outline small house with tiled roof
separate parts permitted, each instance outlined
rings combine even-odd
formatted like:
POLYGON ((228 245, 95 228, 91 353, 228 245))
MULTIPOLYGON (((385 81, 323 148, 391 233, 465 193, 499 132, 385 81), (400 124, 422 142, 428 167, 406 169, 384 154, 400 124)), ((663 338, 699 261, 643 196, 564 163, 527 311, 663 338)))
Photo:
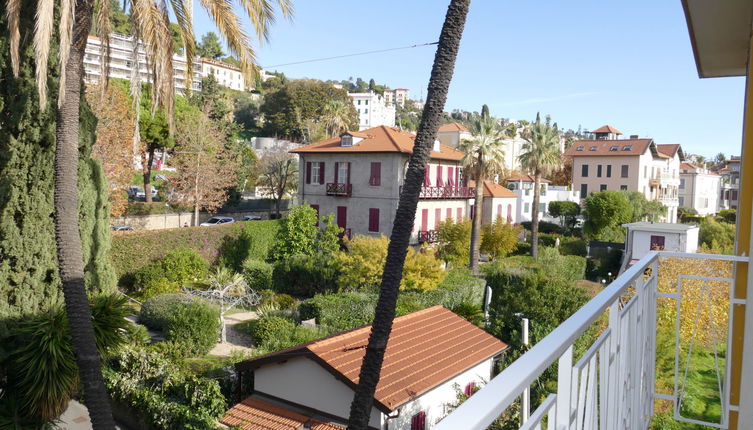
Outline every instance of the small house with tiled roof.
POLYGON ((454 122, 446 124, 439 127, 437 134, 437 139, 443 144, 455 148, 465 139, 470 139, 472 135, 466 126, 458 122, 454 122))
POLYGON ((669 208, 664 221, 676 222, 679 203, 680 165, 685 156, 679 144, 657 144, 651 138, 639 138, 636 134, 627 139, 618 139, 619 131, 611 126, 604 126, 592 132, 597 138, 576 141, 565 151, 565 155, 573 159, 572 188, 579 191, 582 200, 592 193, 607 190, 639 191, 649 200, 658 201, 669 208))
MULTIPOLYGON (((298 194, 299 202, 309 204, 322 216, 333 214, 336 223, 349 235, 390 235, 393 221, 409 160, 413 150, 415 134, 385 125, 355 132, 346 132, 340 136, 296 148, 290 151, 299 155, 299 179, 298 194)), ((464 153, 435 140, 425 174, 414 225, 413 242, 427 241, 434 237, 433 233, 440 222, 448 218, 461 219, 468 217, 470 204, 469 200, 473 198, 473 189, 468 185, 461 166, 464 153)))
MULTIPOLYGON (((513 192, 504 186, 491 181, 484 181, 483 192, 483 208, 481 218, 482 225, 492 223, 499 217, 507 222, 515 224, 519 222, 517 218, 517 204, 518 196, 513 192)), ((475 180, 468 183, 475 188, 475 180)))
MULTIPOLYGON (((472 395, 474 388, 492 379, 495 362, 508 347, 505 343, 442 306, 433 306, 395 319, 384 357, 380 379, 376 388, 369 429, 409 430, 430 428, 446 414, 446 405, 457 400, 458 390, 472 395)), ((250 423, 290 420, 293 424, 308 422, 312 425, 331 425, 321 430, 345 427, 371 327, 367 325, 329 337, 238 363, 235 368, 242 374, 252 372, 253 387, 244 387, 253 394, 229 410, 220 422, 250 429, 267 430, 288 428, 261 424, 245 427, 240 424, 245 420, 250 423)))
POLYGON ((720 204, 722 178, 718 173, 710 171, 701 165, 699 166, 684 162, 680 166, 679 207, 684 207, 696 210, 700 216, 713 215, 718 213, 720 204))

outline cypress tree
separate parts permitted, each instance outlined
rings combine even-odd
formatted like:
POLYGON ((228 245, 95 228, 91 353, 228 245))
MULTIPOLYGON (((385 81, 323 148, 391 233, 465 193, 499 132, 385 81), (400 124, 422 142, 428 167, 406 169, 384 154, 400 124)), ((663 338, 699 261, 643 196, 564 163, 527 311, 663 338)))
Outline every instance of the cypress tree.
MULTIPOLYGON (((7 23, 4 14, 0 14, 0 360, 4 355, 2 339, 7 335, 14 319, 48 309, 52 305, 62 303, 62 291, 58 275, 55 236, 53 221, 53 167, 55 147, 55 114, 58 84, 57 45, 53 43, 50 56, 49 100, 45 110, 40 110, 34 76, 33 46, 30 37, 22 37, 20 77, 13 78, 9 56, 7 23)), ((81 111, 79 177, 80 204, 79 209, 87 287, 90 293, 113 291, 115 287, 115 275, 110 263, 108 254, 110 245, 107 185, 101 166, 90 155, 95 136, 96 120, 82 96, 81 111)), ((21 7, 21 28, 33 28, 34 7, 21 7)))

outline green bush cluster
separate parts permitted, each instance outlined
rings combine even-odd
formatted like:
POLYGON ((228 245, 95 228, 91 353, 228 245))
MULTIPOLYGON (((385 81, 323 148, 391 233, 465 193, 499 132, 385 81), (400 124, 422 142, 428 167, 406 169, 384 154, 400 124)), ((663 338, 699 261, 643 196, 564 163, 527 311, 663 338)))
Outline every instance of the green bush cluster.
POLYGON ((174 308, 179 304, 184 303, 189 303, 193 301, 192 297, 182 294, 165 294, 153 297, 147 300, 142 304, 139 318, 139 322, 152 329, 164 331, 168 327, 169 320, 174 308))
POLYGON ((250 221, 248 222, 238 222, 209 228, 205 227, 179 228, 162 230, 127 232, 130 234, 121 234, 113 233, 111 257, 121 285, 130 285, 133 281, 132 277, 135 272, 151 263, 159 260, 172 250, 189 248, 196 251, 211 264, 219 263, 220 256, 230 253, 234 255, 231 260, 237 260, 239 264, 249 258, 266 260, 269 247, 271 247, 279 225, 279 221, 250 221))
POLYGON ((209 271, 209 263, 195 250, 186 248, 173 251, 167 254, 161 259, 145 266, 136 272, 133 277, 133 291, 143 299, 147 299, 155 295, 178 292, 182 285, 205 280, 209 271))
POLYGON ((255 291, 269 290, 272 286, 273 272, 273 266, 270 264, 263 261, 252 259, 248 259, 243 262, 242 269, 242 273, 246 281, 249 288, 255 291))
POLYGON ((151 298, 142 305, 139 321, 150 328, 163 331, 167 340, 180 345, 184 349, 185 354, 198 355, 205 355, 217 342, 220 328, 219 311, 216 306, 199 300, 194 300, 189 296, 178 294, 166 294, 151 298))
MULTIPOLYGON (((539 233, 547 233, 564 234, 566 230, 558 224, 544 221, 539 221, 539 233)), ((522 222, 521 224, 526 231, 531 231, 531 222, 522 222)))
POLYGON ((567 280, 573 282, 585 279, 586 265, 586 258, 572 255, 561 255, 558 249, 553 247, 544 247, 539 250, 538 263, 545 274, 551 278, 567 280))
POLYGON ((103 370, 105 385, 113 400, 127 406, 132 412, 146 421, 150 428, 161 429, 204 429, 215 428, 217 419, 221 416, 227 406, 217 381, 185 373, 175 364, 156 351, 140 347, 126 347, 103 370))
POLYGON ((736 209, 724 209, 719 211, 718 216, 725 222, 733 224, 736 222, 736 209))
POLYGON ((531 251, 531 244, 527 242, 518 242, 516 247, 514 251, 513 251, 511 255, 517 256, 530 255, 531 251))
POLYGON ((276 292, 288 294, 298 297, 311 297, 318 294, 337 291, 337 281, 340 275, 330 256, 318 255, 309 256, 300 254, 290 256, 275 263, 273 271, 273 288, 276 292))
POLYGON ((334 330, 329 330, 316 327, 309 327, 298 325, 296 321, 283 317, 270 315, 266 315, 256 320, 252 320, 247 326, 247 331, 252 337, 256 347, 266 351, 272 352, 309 342, 316 340, 334 333, 334 330))

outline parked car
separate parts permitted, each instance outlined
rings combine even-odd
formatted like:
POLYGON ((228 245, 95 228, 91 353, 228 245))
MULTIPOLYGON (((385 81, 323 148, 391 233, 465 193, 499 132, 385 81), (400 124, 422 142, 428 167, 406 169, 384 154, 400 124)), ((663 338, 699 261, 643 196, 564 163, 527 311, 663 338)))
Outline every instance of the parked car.
POLYGON ((243 216, 243 221, 260 220, 262 219, 261 216, 253 215, 243 216))
POLYGON ((204 222, 199 225, 204 226, 213 226, 235 222, 234 218, 222 216, 215 216, 204 222))
POLYGON ((135 229, 131 226, 125 225, 114 225, 111 227, 112 231, 132 231, 135 229))
MULTIPOLYGON (((145 199, 145 193, 143 188, 139 186, 132 185, 127 188, 128 197, 132 200, 138 200, 145 199)), ((151 187, 151 194, 153 199, 156 198, 158 193, 156 187, 151 187)))

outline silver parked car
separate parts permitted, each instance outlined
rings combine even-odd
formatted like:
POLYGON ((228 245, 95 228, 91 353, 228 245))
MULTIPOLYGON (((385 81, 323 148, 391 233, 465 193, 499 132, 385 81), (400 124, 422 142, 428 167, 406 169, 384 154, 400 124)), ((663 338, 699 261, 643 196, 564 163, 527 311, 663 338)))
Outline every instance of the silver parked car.
POLYGON ((112 231, 134 231, 134 229, 132 226, 124 225, 114 225, 112 226, 111 227, 112 231))
POLYGON ((262 219, 261 216, 253 215, 248 215, 243 217, 243 221, 260 220, 262 219))
POLYGON ((215 216, 204 222, 199 225, 204 226, 213 226, 231 223, 235 222, 234 218, 223 216, 215 216))

